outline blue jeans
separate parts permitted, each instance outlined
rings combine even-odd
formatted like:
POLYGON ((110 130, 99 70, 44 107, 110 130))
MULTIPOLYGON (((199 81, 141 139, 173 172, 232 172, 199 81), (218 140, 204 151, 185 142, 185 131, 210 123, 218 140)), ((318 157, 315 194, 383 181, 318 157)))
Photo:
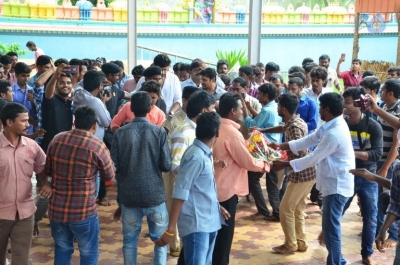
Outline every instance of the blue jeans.
MULTIPOLYGON (((382 187, 378 186, 377 190, 378 198, 378 208, 377 219, 376 236, 377 236, 384 222, 386 215, 383 213, 382 208, 382 203, 379 198, 379 196, 383 191, 382 187)), ((396 242, 397 240, 397 233, 399 225, 399 221, 395 221, 389 228, 388 232, 389 236, 388 238, 396 242)), ((393 171, 397 163, 398 162, 393 162, 391 166, 389 167, 388 172, 386 178, 390 180, 392 179, 394 171, 393 171)), ((383 166, 384 162, 378 162, 377 165, 377 172, 383 166)))
MULTIPOLYGON (((366 258, 370 257, 373 253, 373 247, 375 239, 375 234, 377 223, 377 219, 376 219, 378 208, 377 209, 378 197, 376 193, 378 184, 374 182, 371 182, 359 176, 355 176, 354 180, 355 184, 355 194, 359 194, 361 211, 363 219, 362 237, 361 248, 361 252, 362 258, 366 258)), ((351 203, 354 197, 354 194, 353 197, 349 198, 345 206, 343 214, 347 210, 351 203)))
POLYGON ((322 229, 325 242, 327 250, 328 250, 327 265, 345 265, 346 263, 341 252, 341 224, 340 224, 342 215, 345 205, 349 198, 338 194, 334 194, 323 197, 322 198, 323 209, 322 214, 322 229))
POLYGON ((210 233, 198 232, 192 233, 183 237, 182 240, 184 247, 184 253, 185 265, 211 265, 215 242, 218 231, 210 233))
POLYGON ((51 230, 52 236, 55 242, 55 255, 54 264, 61 265, 71 265, 71 258, 74 251, 74 237, 77 241, 80 254, 80 265, 97 265, 99 253, 98 247, 99 241, 99 220, 97 214, 82 221, 70 223, 57 223, 50 221, 51 230))
MULTIPOLYGON (((157 206, 149 208, 129 208, 121 204, 122 213, 123 247, 124 265, 137 265, 138 238, 141 230, 143 216, 146 216, 149 228, 150 237, 153 242, 160 238, 167 229, 169 218, 165 202, 157 206)), ((154 258, 153 265, 165 265, 167 260, 167 246, 161 247, 154 246, 154 258)))

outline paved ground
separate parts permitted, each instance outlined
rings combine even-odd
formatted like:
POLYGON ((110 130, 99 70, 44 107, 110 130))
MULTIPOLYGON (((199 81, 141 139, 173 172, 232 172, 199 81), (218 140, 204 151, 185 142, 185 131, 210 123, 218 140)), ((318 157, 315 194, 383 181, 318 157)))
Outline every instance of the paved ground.
MULTIPOLYGON (((260 220, 254 221, 247 218, 250 214, 255 213, 255 203, 249 203, 242 197, 238 207, 235 235, 231 253, 231 265, 238 265, 249 264, 253 265, 276 264, 324 264, 327 253, 326 248, 320 247, 316 239, 318 234, 321 230, 321 217, 318 207, 311 204, 307 205, 307 212, 311 218, 306 221, 309 248, 307 252, 288 256, 277 255, 272 252, 271 247, 283 244, 284 236, 280 224, 260 220)), ((109 207, 100 206, 99 211, 101 227, 101 236, 104 240, 100 245, 100 257, 98 265, 106 265, 123 264, 121 224, 112 220, 112 215, 116 207, 116 187, 109 187, 109 193, 112 203, 109 207)), ((342 242, 344 255, 349 264, 362 264, 360 255, 361 239, 358 234, 361 230, 362 218, 357 216, 358 208, 354 202, 342 219, 342 242)), ((33 240, 31 254, 32 265, 40 264, 47 265, 53 264, 54 250, 48 219, 45 219, 41 224, 41 235, 33 240)), ((144 222, 142 233, 140 237, 138 255, 138 264, 151 265, 154 245, 146 235, 148 231, 146 222, 144 222)), ((394 254, 394 249, 390 249, 383 254, 376 251, 372 257, 382 265, 393 264, 394 254)), ((79 265, 78 250, 74 254, 72 264, 79 265)), ((168 265, 176 264, 176 258, 169 257, 168 265)))

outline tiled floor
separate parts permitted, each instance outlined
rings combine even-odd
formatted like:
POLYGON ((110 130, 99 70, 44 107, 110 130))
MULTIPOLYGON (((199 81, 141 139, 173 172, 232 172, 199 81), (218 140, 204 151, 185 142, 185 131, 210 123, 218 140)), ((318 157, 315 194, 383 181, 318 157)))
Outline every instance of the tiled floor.
MULTIPOLYGON (((248 203, 245 199, 241 198, 238 208, 235 235, 231 253, 231 265, 238 265, 249 264, 253 265, 278 264, 324 264, 327 253, 326 249, 320 246, 316 239, 321 229, 321 218, 318 208, 314 205, 309 204, 306 211, 310 217, 306 222, 309 248, 307 252, 286 256, 274 254, 270 248, 283 243, 284 237, 280 224, 268 222, 261 220, 254 221, 247 218, 250 214, 255 213, 254 203, 248 203)), ((123 264, 121 224, 112 220, 112 215, 116 207, 115 199, 116 193, 115 187, 110 187, 108 193, 113 203, 110 207, 99 206, 99 211, 101 227, 101 237, 105 240, 100 245, 100 256, 98 265, 106 265, 123 264)), ((342 237, 343 253, 349 264, 362 264, 360 255, 361 239, 358 235, 362 226, 361 217, 357 216, 358 208, 354 202, 344 216, 342 222, 342 237)), ((31 252, 32 265, 42 264, 46 265, 53 264, 54 253, 53 242, 50 232, 48 218, 41 223, 41 235, 33 240, 31 252)), ((154 245, 146 235, 148 231, 147 224, 143 221, 143 228, 139 243, 138 258, 138 264, 152 264, 153 249, 154 245)), ((394 249, 390 249, 383 254, 375 251, 373 257, 380 265, 393 264, 394 254, 394 249)), ((72 264, 79 264, 79 253, 76 248, 72 264)), ((176 258, 169 257, 167 265, 176 264, 176 258)))

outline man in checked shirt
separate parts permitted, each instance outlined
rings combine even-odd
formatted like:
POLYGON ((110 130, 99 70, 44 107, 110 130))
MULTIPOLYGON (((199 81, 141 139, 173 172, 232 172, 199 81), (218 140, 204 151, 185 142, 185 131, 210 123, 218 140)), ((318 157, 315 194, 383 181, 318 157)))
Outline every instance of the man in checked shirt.
POLYGON ((56 135, 48 147, 46 163, 46 174, 52 177, 52 188, 53 194, 49 202, 49 216, 52 235, 55 242, 55 257, 54 264, 60 265, 71 264, 71 258, 74 251, 74 238, 77 240, 80 254, 80 264, 96 265, 98 260, 99 226, 95 193, 97 171, 103 180, 110 180, 115 176, 114 166, 108 150, 103 142, 93 135, 97 127, 97 117, 96 110, 88 106, 80 106, 75 111, 75 129, 56 135))

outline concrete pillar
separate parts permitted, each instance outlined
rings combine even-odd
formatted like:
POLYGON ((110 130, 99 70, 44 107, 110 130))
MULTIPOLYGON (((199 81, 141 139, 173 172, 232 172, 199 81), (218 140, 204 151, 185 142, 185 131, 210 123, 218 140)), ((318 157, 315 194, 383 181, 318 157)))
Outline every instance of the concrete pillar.
POLYGON ((128 66, 125 70, 125 72, 130 72, 133 67, 137 65, 137 8, 136 1, 127 1, 128 3, 128 30, 127 34, 128 46, 128 66))
POLYGON ((248 60, 249 64, 255 64, 260 62, 261 39, 261 33, 262 11, 262 0, 252 0, 248 2, 250 2, 249 16, 249 24, 248 47, 248 60))

